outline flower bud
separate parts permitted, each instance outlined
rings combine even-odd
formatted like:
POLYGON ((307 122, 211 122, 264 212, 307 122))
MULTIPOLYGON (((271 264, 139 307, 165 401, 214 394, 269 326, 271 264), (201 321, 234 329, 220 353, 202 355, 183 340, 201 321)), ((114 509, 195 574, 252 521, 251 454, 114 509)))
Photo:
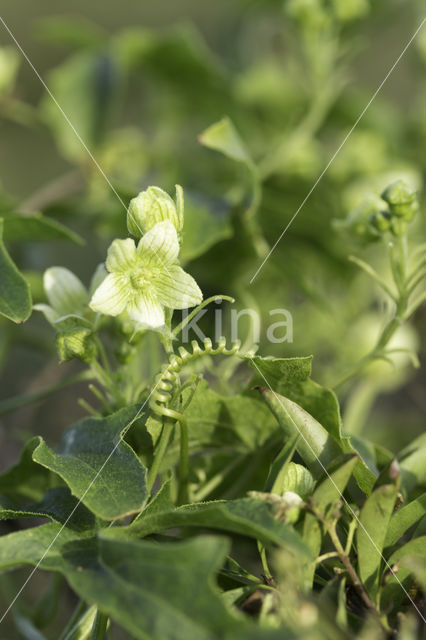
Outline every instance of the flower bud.
POLYGON ((378 230, 382 232, 387 231, 391 228, 391 215, 389 211, 379 211, 372 214, 371 218, 371 222, 374 227, 378 230))
POLYGON ((364 242, 371 242, 380 238, 381 232, 377 225, 377 220, 379 216, 381 225, 388 214, 388 204, 378 196, 370 195, 360 205, 350 212, 346 220, 338 222, 338 226, 344 229, 364 242))
POLYGON ((403 218, 407 221, 411 221, 418 209, 418 204, 415 191, 402 180, 398 180, 387 187, 382 193, 382 197, 389 205, 391 213, 398 217, 403 218))
MULTIPOLYGON (((297 494, 303 498, 307 498, 313 492, 315 485, 314 479, 308 469, 301 465, 293 462, 290 462, 286 470, 285 476, 281 480, 278 492, 281 495, 290 492, 297 494)), ((278 490, 277 486, 274 490, 278 490)))
POLYGON ((133 235, 138 238, 154 227, 158 222, 169 221, 174 225, 178 233, 182 230, 184 218, 183 205, 183 192, 180 186, 176 184, 176 204, 173 200, 165 191, 158 187, 151 186, 145 191, 138 194, 138 196, 132 199, 129 206, 127 216, 127 224, 129 232, 133 235))
POLYGON ((282 497, 283 502, 284 506, 284 514, 285 512, 284 522, 288 523, 293 524, 298 520, 302 507, 304 503, 301 497, 297 493, 290 491, 286 491, 282 497))
POLYGON ((77 358, 85 362, 90 362, 96 358, 97 353, 97 349, 92 330, 80 322, 80 318, 70 317, 56 323, 58 330, 56 337, 56 346, 61 363, 67 361, 77 358))

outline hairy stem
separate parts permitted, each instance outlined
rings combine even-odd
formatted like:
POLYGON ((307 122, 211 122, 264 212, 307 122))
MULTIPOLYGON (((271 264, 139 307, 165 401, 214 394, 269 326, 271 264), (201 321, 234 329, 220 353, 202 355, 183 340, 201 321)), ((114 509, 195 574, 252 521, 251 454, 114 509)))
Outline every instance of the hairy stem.
POLYGON ((162 431, 155 451, 153 463, 148 475, 147 486, 148 492, 150 495, 160 470, 165 453, 172 434, 175 422, 169 418, 165 418, 162 431))

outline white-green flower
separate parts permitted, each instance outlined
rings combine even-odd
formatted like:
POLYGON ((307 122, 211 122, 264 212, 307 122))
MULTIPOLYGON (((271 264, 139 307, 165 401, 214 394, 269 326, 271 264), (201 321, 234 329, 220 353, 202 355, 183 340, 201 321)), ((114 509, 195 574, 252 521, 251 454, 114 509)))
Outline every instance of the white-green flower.
POLYGON ((197 305, 202 301, 202 294, 195 280, 177 264, 179 245, 176 229, 169 220, 157 224, 141 238, 137 246, 132 239, 116 240, 109 247, 106 264, 109 274, 95 292, 90 303, 92 309, 107 315, 116 316, 125 311, 132 320, 139 324, 155 328, 163 326, 165 322, 164 308, 183 309, 197 305))
POLYGON ((70 316, 84 318, 89 310, 88 305, 91 295, 106 276, 105 268, 100 264, 94 274, 88 291, 79 278, 72 272, 68 269, 63 267, 51 267, 45 271, 43 279, 44 290, 49 304, 42 303, 34 305, 34 309, 42 312, 45 316, 49 323, 55 326, 60 320, 64 320, 70 316))
POLYGON ((157 223, 169 220, 173 225, 178 233, 182 230, 184 221, 184 203, 182 186, 176 185, 176 204, 168 193, 158 187, 154 186, 149 187, 146 191, 141 192, 134 198, 130 202, 127 215, 127 224, 129 232, 136 237, 139 238, 145 233, 152 229, 157 223))

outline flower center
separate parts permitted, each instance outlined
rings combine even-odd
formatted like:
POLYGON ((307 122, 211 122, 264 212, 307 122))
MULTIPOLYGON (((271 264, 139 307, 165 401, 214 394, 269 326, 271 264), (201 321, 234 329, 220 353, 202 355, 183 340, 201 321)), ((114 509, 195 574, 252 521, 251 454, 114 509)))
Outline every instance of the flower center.
POLYGON ((130 279, 131 286, 136 290, 140 290, 143 289, 155 279, 158 275, 157 270, 153 269, 141 268, 131 274, 130 279))

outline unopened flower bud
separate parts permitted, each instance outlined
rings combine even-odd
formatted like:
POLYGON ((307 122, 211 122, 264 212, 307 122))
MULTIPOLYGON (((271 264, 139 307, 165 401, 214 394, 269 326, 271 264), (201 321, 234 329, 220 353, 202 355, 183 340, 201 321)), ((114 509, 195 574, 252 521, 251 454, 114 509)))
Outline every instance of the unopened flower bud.
POLYGON ((56 346, 61 363, 76 358, 86 362, 90 362, 96 358, 97 354, 97 349, 94 337, 93 331, 89 328, 83 325, 77 317, 69 317, 56 324, 58 331, 56 338, 56 346))
POLYGON ((418 209, 418 204, 415 191, 402 180, 398 180, 387 187, 382 193, 382 197, 389 205, 391 213, 396 216, 403 218, 407 221, 411 221, 418 209))
POLYGON ((312 494, 315 486, 314 480, 308 469, 302 465, 292 462, 290 462, 286 470, 285 476, 281 479, 279 488, 274 486, 274 491, 277 491, 280 495, 284 495, 286 493, 292 493, 297 494, 303 498, 305 498, 312 494))
POLYGON ((128 210, 127 217, 127 224, 129 232, 136 237, 139 238, 155 226, 158 222, 170 221, 174 226, 178 233, 182 230, 184 221, 183 200, 183 192, 180 186, 176 184, 176 204, 173 200, 165 191, 158 187, 152 186, 147 189, 131 200, 128 210))
POLYGON ((372 214, 371 218, 371 222, 375 228, 382 232, 387 231, 391 228, 391 215, 389 211, 379 211, 372 214))
POLYGON ((387 203, 376 195, 369 195, 360 205, 350 212, 347 218, 342 222, 339 221, 339 226, 351 234, 357 237, 364 242, 370 242, 380 239, 381 232, 376 225, 375 220, 378 215, 385 217, 388 207, 387 203))

